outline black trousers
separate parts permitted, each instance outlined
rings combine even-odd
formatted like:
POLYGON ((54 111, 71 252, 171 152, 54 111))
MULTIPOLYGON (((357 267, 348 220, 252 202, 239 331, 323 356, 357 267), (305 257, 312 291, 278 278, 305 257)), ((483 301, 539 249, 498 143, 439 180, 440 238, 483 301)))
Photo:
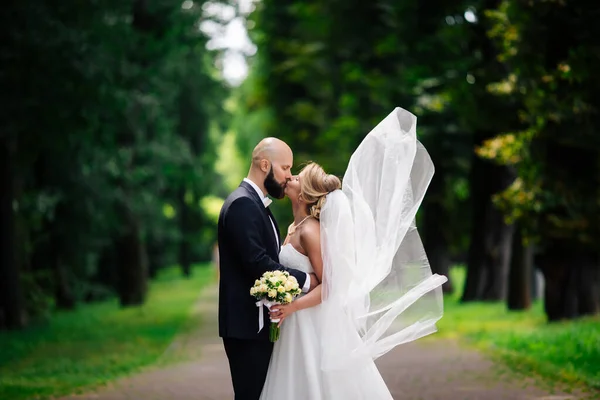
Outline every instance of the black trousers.
POLYGON ((228 338, 223 338, 224 347, 228 358, 235 396, 235 400, 258 400, 265 382, 268 368, 274 344, 267 340, 251 340, 228 338))

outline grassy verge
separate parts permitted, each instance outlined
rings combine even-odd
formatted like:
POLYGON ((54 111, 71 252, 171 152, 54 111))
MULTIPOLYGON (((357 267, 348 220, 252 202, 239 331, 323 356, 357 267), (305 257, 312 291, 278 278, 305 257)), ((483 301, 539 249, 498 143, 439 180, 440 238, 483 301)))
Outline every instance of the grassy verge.
POLYGON ((600 318, 589 318, 550 324, 546 322, 542 302, 536 302, 529 311, 508 311, 504 303, 476 303, 460 304, 459 299, 464 281, 464 269, 455 267, 450 274, 457 288, 456 294, 445 298, 445 316, 439 323, 439 334, 433 336, 463 337, 502 360, 513 370, 524 373, 537 375, 549 382, 559 381, 575 387, 582 387, 594 390, 600 390, 600 318))
POLYGON ((203 287, 214 280, 214 269, 208 266, 199 266, 194 269, 192 278, 188 280, 181 278, 179 270, 174 268, 165 270, 151 284, 148 300, 143 307, 121 309, 116 300, 82 306, 75 311, 57 313, 48 324, 20 332, 0 332, 0 399, 11 399, 15 400, 65 395, 80 389, 99 385, 139 370, 154 363, 164 351, 188 319, 193 305, 203 287))

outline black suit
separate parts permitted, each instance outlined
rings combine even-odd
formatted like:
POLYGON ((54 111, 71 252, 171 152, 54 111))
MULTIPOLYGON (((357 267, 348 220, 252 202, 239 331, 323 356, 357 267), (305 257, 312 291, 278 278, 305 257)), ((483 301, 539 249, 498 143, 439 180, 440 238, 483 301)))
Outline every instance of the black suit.
POLYGON ((226 199, 220 213, 218 224, 218 235, 220 270, 219 295, 219 334, 223 339, 225 348, 229 361, 236 400, 258 400, 265 380, 273 345, 269 340, 269 327, 268 312, 264 312, 264 328, 258 333, 258 319, 259 311, 255 304, 256 300, 249 293, 250 289, 264 272, 274 270, 286 270, 298 280, 299 284, 302 288, 306 280, 306 273, 286 268, 278 263, 279 245, 269 217, 271 217, 279 235, 276 222, 269 209, 264 207, 262 200, 252 186, 246 182, 242 182, 238 188, 226 199))

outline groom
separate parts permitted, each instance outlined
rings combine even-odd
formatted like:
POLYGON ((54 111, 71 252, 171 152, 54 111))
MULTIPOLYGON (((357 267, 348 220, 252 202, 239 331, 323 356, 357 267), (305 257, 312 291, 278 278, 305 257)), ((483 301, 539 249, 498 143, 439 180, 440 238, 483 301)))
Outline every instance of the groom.
POLYGON ((278 256, 281 245, 281 240, 276 221, 268 207, 271 201, 266 194, 278 199, 283 198, 286 183, 291 179, 291 169, 293 162, 293 153, 287 144, 277 138, 265 138, 254 148, 249 174, 236 190, 227 197, 221 210, 218 223, 218 238, 220 265, 219 298, 219 334, 222 338, 229 363, 236 400, 258 400, 265 381, 273 346, 269 339, 269 329, 268 312, 264 312, 264 327, 259 333, 258 310, 249 290, 265 271, 286 270, 297 279, 304 292, 308 292, 318 283, 316 277, 297 270, 286 268, 279 264, 278 256))

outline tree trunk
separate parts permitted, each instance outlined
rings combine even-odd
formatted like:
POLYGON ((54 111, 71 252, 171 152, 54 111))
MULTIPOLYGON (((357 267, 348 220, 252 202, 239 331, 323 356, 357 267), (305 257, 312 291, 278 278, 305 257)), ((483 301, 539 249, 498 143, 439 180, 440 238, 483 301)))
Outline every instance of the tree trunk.
POLYGON ((451 281, 449 272, 450 270, 450 257, 447 249, 447 245, 442 235, 439 235, 427 243, 427 255, 433 272, 447 277, 448 281, 442 286, 443 292, 448 294, 453 293, 454 289, 451 281))
POLYGON ((102 248, 100 252, 97 264, 97 272, 95 278, 96 281, 108 287, 115 288, 117 287, 118 278, 116 265, 117 265, 115 250, 115 243, 111 242, 102 248))
POLYGON ((597 254, 586 253, 570 242, 560 242, 556 241, 548 246, 545 252, 537 256, 536 260, 545 278, 545 285, 544 308, 549 321, 556 321, 566 319, 573 319, 581 316, 598 314, 600 310, 600 297, 597 258, 597 254))
POLYGON ((75 308, 76 302, 68 278, 67 267, 62 263, 60 259, 57 259, 53 261, 54 267, 55 301, 56 306, 58 309, 71 310, 75 308))
POLYGON ((10 329, 18 329, 25 326, 24 309, 24 301, 21 286, 19 264, 17 259, 16 248, 19 244, 15 241, 16 233, 16 222, 13 208, 14 196, 14 160, 16 149, 15 143, 3 134, 0 138, 0 181, 3 187, 0 191, 0 306, 0 325, 10 329))
POLYGON ((436 273, 447 277, 448 281, 442 286, 444 293, 453 293, 452 283, 450 279, 449 272, 451 261, 447 241, 442 228, 446 221, 445 214, 447 212, 443 207, 440 200, 444 195, 444 183, 442 174, 437 173, 433 178, 428 191, 429 202, 425 204, 423 220, 423 241, 427 256, 433 273, 436 273))
POLYGON ((179 246, 179 252, 178 257, 179 265, 181 266, 183 275, 186 277, 191 277, 191 261, 190 234, 190 219, 191 217, 189 207, 185 200, 185 188, 181 188, 179 195, 179 214, 178 219, 181 236, 181 240, 179 246))
POLYGON ((51 234, 50 241, 51 245, 48 251, 54 279, 54 290, 55 300, 57 308, 69 310, 74 309, 76 304, 75 298, 68 276, 68 270, 67 265, 75 263, 73 255, 72 242, 68 234, 60 225, 62 221, 66 221, 72 218, 67 209, 68 205, 61 203, 56 209, 55 222, 50 224, 50 230, 51 234))
POLYGON ((504 222, 502 213, 490 203, 489 214, 492 221, 489 227, 490 231, 487 237, 489 241, 486 245, 486 252, 485 256, 487 260, 485 264, 488 269, 485 274, 485 279, 481 296, 482 300, 489 301, 503 301, 506 297, 507 286, 511 255, 512 239, 514 228, 508 225, 504 222))
POLYGON ((470 241, 467 258, 467 272, 464 290, 461 301, 466 302, 480 300, 483 290, 484 274, 487 268, 486 263, 485 245, 487 241, 485 236, 489 234, 487 218, 487 211, 490 206, 490 197, 488 181, 486 172, 490 170, 490 164, 484 161, 474 154, 472 158, 470 177, 470 188, 472 211, 470 241))
POLYGON ((123 220, 126 225, 126 230, 116 241, 115 249, 117 253, 118 287, 117 288, 121 306, 131 306, 140 305, 144 303, 147 291, 147 258, 144 253, 145 249, 141 240, 139 223, 136 218, 128 207, 123 206, 123 220))
POLYGON ((148 261, 148 274, 150 279, 155 279, 159 271, 163 264, 163 253, 165 250, 163 245, 161 241, 151 237, 148 241, 147 247, 148 261))
POLYGON ((522 230, 518 227, 514 231, 513 239, 509 277, 509 283, 507 305, 509 310, 525 310, 531 307, 532 298, 531 294, 532 283, 531 283, 533 267, 532 268, 533 258, 532 246, 527 246, 523 243, 522 230))
POLYGON ((534 256, 533 257, 534 252, 533 245, 530 251, 531 251, 532 263, 532 267, 530 273, 530 278, 531 286, 530 284, 531 296, 532 300, 534 301, 542 298, 542 286, 539 281, 543 279, 537 267, 533 262, 534 256))
POLYGON ((578 277, 578 315, 595 315, 600 313, 600 267, 597 254, 584 254, 581 260, 581 264, 578 277))
MULTIPOLYGON (((463 302, 484 300, 493 301, 503 300, 505 298, 513 228, 504 223, 502 213, 492 204, 492 195, 505 189, 513 178, 506 167, 498 166, 474 156, 472 162, 470 181, 471 195, 471 202, 473 209, 469 249, 467 259, 467 277, 462 298, 463 302)), ((483 137, 490 137, 491 133, 479 135, 483 137)))

